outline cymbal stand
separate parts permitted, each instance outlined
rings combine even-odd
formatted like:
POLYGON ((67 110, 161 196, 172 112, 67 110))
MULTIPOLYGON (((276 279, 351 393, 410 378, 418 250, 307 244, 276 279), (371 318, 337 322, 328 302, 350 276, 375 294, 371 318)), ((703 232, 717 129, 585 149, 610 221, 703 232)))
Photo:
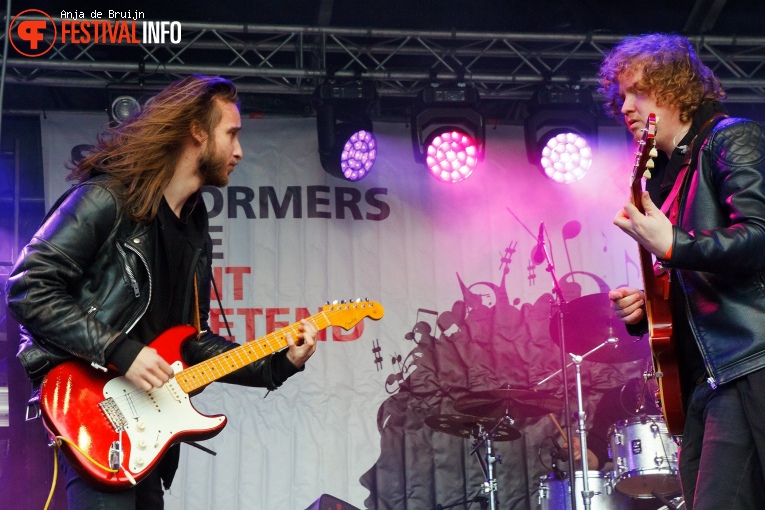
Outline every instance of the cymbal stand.
MULTIPOLYGON (((606 346, 609 345, 617 344, 619 340, 615 337, 611 337, 581 356, 583 360, 597 351, 606 346)), ((562 372, 562 369, 559 369, 549 375, 536 384, 536 386, 540 386, 562 372)), ((566 365, 567 368, 572 367, 575 363, 572 361, 566 365)))
POLYGON ((495 455, 494 451, 493 442, 497 430, 503 422, 507 421, 511 427, 515 421, 506 414, 496 421, 497 422, 488 433, 482 426, 479 426, 479 435, 481 439, 476 439, 475 445, 471 451, 471 455, 476 454, 479 461, 479 465, 484 475, 485 481, 483 485, 483 492, 488 494, 489 504, 490 510, 496 510, 498 505, 497 494, 497 482, 494 471, 494 462, 501 462, 501 456, 495 455), (486 447, 485 459, 482 459, 478 453, 480 446, 485 443, 486 447))
MULTIPOLYGON (((577 413, 578 421, 582 467, 582 478, 583 488, 581 493, 585 510, 590 510, 591 506, 591 502, 594 492, 589 490, 587 449, 586 438, 586 413, 584 410, 581 371, 582 356, 572 354, 571 357, 575 365, 576 375, 576 380, 577 400, 579 412, 577 413)), ((572 468, 573 464, 569 464, 569 474, 571 479, 575 479, 575 470, 572 468)), ((572 498, 572 506, 576 508, 573 497, 572 498)), ((574 448, 569 448, 570 452, 574 448)))
MULTIPOLYGON (((563 378, 565 424, 567 441, 568 445, 573 446, 573 438, 570 421, 572 416, 571 411, 568 387, 568 376, 566 360, 565 335, 564 326, 564 317, 566 310, 566 301, 558 279, 557 279, 553 262, 548 251, 546 242, 544 240, 544 236, 541 232, 538 241, 544 254, 547 265, 546 271, 551 275, 553 286, 552 290, 554 298, 553 297, 552 309, 557 309, 558 330, 560 337, 560 352, 561 370, 563 378)), ((570 501, 572 506, 572 510, 576 509, 575 505, 576 499, 576 482, 573 447, 568 447, 568 462, 570 474, 570 501)), ((583 476, 584 483, 587 483, 586 476, 583 476)), ((544 223, 540 229, 544 228, 544 223)), ((553 319, 551 311, 551 320, 553 319)))

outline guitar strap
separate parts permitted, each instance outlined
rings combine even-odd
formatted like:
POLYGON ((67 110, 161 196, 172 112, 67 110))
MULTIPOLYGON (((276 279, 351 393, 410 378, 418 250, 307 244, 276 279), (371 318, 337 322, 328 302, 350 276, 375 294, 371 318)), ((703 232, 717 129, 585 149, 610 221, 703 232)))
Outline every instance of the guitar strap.
POLYGON ((195 271, 193 284, 194 286, 194 304, 195 302, 194 311, 194 326, 197 331, 197 339, 199 339, 202 333, 201 328, 201 323, 199 307, 199 302, 198 289, 197 276, 195 271))
POLYGON ((681 165, 680 171, 669 194, 662 205, 661 210, 670 220, 673 225, 677 225, 680 199, 680 191, 684 186, 688 170, 691 169, 691 174, 696 167, 697 157, 697 151, 695 148, 695 141, 700 140, 703 142, 717 123, 728 115, 721 113, 717 113, 705 122, 699 132, 693 139, 686 150, 684 159, 681 165))

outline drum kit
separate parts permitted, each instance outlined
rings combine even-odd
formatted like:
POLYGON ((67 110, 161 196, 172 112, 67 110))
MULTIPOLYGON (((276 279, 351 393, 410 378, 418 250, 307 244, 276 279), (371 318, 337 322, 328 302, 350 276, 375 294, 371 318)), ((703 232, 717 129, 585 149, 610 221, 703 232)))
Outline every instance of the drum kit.
MULTIPOLYGON (((586 465, 588 451, 586 443, 579 366, 583 359, 600 363, 618 363, 643 359, 650 355, 645 341, 637 342, 626 334, 623 327, 611 327, 611 312, 606 294, 596 294, 573 300, 568 304, 570 313, 564 316, 563 325, 566 331, 567 348, 587 354, 572 357, 577 370, 577 389, 579 400, 579 445, 576 440, 568 443, 580 448, 580 466, 590 466, 585 480, 582 471, 574 471, 574 488, 571 487, 570 473, 558 470, 540 478, 538 486, 539 506, 542 510, 628 510, 661 507, 671 509, 682 508, 678 474, 678 446, 660 415, 640 414, 618 421, 609 428, 609 453, 612 469, 604 471, 591 470, 592 463, 586 465), (572 494, 576 496, 572 507, 572 494)), ((434 430, 473 440, 471 455, 476 454, 484 478, 482 508, 498 509, 497 482, 494 463, 499 459, 494 442, 514 441, 523 434, 514 426, 519 419, 539 417, 549 414, 563 436, 563 430, 551 414, 562 411, 562 400, 544 391, 510 388, 470 392, 453 403, 456 414, 437 415, 426 418, 425 423, 434 430), (485 446, 485 455, 479 452, 485 446)), ((559 371, 542 381, 537 387, 556 376, 559 371)), ((552 337, 556 338, 555 328, 551 327, 552 337)))

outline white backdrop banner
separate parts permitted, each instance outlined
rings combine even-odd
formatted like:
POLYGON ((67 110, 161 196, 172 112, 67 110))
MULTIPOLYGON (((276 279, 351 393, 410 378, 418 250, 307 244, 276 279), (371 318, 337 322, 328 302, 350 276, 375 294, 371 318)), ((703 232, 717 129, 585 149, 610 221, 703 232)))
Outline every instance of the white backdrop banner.
MULTIPOLYGON (((481 478, 476 456, 470 456, 470 440, 426 425, 425 417, 453 414, 452 401, 473 391, 509 386, 529 388, 560 366, 559 348, 549 335, 551 274, 530 259, 540 222, 544 220, 556 272, 571 300, 600 293, 621 284, 640 285, 635 244, 612 224, 612 218, 627 198, 633 146, 621 128, 601 128, 595 163, 583 180, 570 185, 555 184, 527 162, 521 127, 498 126, 487 131, 486 158, 468 180, 453 185, 438 182, 413 160, 409 128, 402 124, 375 124, 380 153, 372 173, 357 184, 331 177, 320 167, 314 119, 243 119, 241 138, 244 155, 227 188, 206 191, 204 197, 210 214, 215 257, 214 273, 233 340, 241 344, 317 312, 326 301, 366 298, 381 303, 386 313, 380 321, 365 320, 348 332, 334 326, 322 333, 321 344, 305 370, 274 392, 213 383, 193 401, 201 413, 226 415, 230 422, 218 436, 203 443, 218 456, 183 445, 181 465, 165 505, 169 509, 304 509, 325 492, 360 508, 425 509, 479 494, 481 478)), ((500 499, 512 508, 536 508, 537 481, 551 469, 539 451, 556 429, 541 411, 538 416, 515 416, 520 439, 496 443, 506 462, 498 467, 500 499)), ((68 185, 64 165, 76 145, 93 143, 106 116, 48 114, 42 123, 48 206, 68 185)), ((591 412, 609 389, 622 388, 642 369, 643 357, 606 359, 617 364, 609 373, 595 363, 583 364, 591 412)), ((598 344, 606 326, 618 328, 600 302, 579 301, 590 333, 572 334, 573 349, 598 344)), ((222 314, 213 300, 210 327, 228 337, 222 314)), ((560 395, 560 378, 539 388, 560 395)))

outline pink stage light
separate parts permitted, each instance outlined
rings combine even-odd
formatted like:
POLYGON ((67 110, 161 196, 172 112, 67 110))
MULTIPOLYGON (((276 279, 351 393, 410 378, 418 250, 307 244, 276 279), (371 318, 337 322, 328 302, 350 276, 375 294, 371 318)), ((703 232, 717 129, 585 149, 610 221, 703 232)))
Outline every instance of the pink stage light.
POLYGON ((451 130, 436 135, 428 146, 427 151, 426 163, 431 175, 444 182, 459 182, 470 176, 477 164, 477 144, 471 137, 457 130, 451 130))
POLYGON ((350 136, 344 145, 340 158, 341 170, 346 179, 350 181, 357 181, 366 176, 373 166, 376 160, 377 148, 376 139, 371 131, 360 130, 350 136))
POLYGON ((592 164, 592 150, 587 140, 578 134, 574 133, 560 133, 550 138, 542 151, 541 165, 546 175, 557 182, 569 184, 582 179, 592 164))

